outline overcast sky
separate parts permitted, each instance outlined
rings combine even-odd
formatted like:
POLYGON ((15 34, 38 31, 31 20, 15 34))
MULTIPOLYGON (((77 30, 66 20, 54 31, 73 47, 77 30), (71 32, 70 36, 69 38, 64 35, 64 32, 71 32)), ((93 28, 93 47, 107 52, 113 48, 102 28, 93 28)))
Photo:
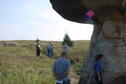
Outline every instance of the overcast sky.
POLYGON ((81 24, 68 21, 64 19, 53 10, 50 3, 49 4, 49 0, 0 0, 0 40, 34 40, 37 38, 39 38, 41 40, 51 40, 56 41, 60 40, 60 42, 63 38, 65 33, 67 32, 73 41, 74 40, 90 40, 91 35, 93 30, 93 25, 81 24))

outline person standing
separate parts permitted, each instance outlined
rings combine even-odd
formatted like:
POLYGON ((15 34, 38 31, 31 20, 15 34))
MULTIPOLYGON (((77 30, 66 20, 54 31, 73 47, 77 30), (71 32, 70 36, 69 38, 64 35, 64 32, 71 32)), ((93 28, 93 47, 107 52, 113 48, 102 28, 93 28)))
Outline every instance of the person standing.
POLYGON ((61 57, 57 59, 54 63, 52 70, 53 73, 56 80, 56 84, 70 84, 70 80, 68 76, 70 68, 70 62, 67 58, 67 54, 63 52, 61 53, 61 57))
POLYGON ((52 47, 50 41, 49 44, 47 46, 47 54, 50 59, 52 55, 52 47))
POLYGON ((67 55, 68 53, 69 45, 68 47, 67 43, 66 41, 62 47, 62 52, 66 53, 67 55))
POLYGON ((36 56, 40 56, 40 46, 39 41, 36 45, 36 56))
POLYGON ((53 57, 54 53, 54 46, 55 45, 51 44, 51 48, 52 46, 51 50, 51 54, 53 57))
POLYGON ((94 69, 96 82, 98 84, 103 84, 102 77, 102 70, 103 72, 102 63, 100 61, 102 58, 103 56, 104 55, 100 54, 96 56, 95 57, 94 69))

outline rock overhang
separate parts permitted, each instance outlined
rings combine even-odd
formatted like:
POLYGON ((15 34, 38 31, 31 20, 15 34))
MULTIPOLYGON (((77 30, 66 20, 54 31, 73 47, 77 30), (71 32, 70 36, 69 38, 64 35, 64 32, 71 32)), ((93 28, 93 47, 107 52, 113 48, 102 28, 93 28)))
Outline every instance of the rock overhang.
POLYGON ((82 23, 86 23, 84 19, 86 14, 89 10, 93 10, 95 13, 95 14, 92 18, 92 20, 95 22, 90 24, 94 24, 96 23, 101 24, 108 20, 112 20, 110 19, 117 21, 122 21, 126 22, 126 2, 123 2, 126 0, 50 0, 51 3, 54 10, 59 14, 65 19, 76 22, 82 23))

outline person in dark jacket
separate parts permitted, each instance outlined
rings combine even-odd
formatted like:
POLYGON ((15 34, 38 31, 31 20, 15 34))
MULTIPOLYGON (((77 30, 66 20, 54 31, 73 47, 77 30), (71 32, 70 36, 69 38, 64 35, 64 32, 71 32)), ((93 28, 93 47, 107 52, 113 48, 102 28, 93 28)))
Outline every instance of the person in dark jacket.
POLYGON ((39 41, 36 45, 36 56, 40 56, 40 46, 39 41))

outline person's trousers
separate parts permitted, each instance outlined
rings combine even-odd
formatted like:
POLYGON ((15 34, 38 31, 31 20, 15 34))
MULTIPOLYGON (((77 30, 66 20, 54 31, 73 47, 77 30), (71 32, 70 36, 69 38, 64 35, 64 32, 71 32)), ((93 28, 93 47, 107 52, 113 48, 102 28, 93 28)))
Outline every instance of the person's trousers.
POLYGON ((96 79, 96 83, 99 84, 103 84, 102 77, 102 73, 100 73, 101 80, 98 80, 98 77, 96 73, 95 75, 96 79))
POLYGON ((50 58, 52 54, 51 50, 47 49, 49 50, 47 52, 49 53, 47 53, 49 58, 50 58))
POLYGON ((36 52, 36 56, 40 56, 40 49, 37 49, 36 52))

